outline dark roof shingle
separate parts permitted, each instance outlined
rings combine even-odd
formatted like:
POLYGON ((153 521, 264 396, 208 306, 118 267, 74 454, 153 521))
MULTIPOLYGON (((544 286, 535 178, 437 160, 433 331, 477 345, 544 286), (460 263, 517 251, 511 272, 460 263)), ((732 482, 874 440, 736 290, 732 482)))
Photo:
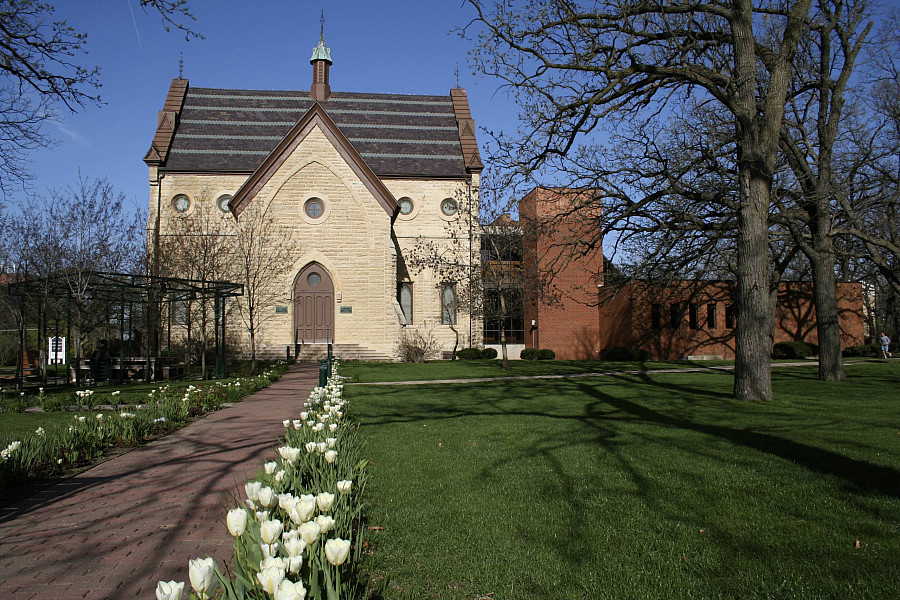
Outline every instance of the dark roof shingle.
MULTIPOLYGON (((466 174, 456 115, 451 96, 439 96, 350 93, 335 92, 322 106, 378 176, 459 177, 466 174)), ((160 168, 167 171, 214 171, 253 172, 312 105, 308 92, 282 91, 234 90, 189 87, 179 115, 178 123, 166 161, 160 168)))

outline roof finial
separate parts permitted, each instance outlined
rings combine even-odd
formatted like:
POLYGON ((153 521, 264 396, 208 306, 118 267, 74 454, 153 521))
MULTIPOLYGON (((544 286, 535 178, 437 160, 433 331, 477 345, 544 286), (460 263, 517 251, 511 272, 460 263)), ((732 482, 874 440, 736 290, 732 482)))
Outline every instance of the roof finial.
POLYGON ((310 61, 324 60, 331 64, 330 49, 325 46, 324 37, 324 11, 323 9, 320 19, 321 28, 320 33, 320 39, 318 45, 314 48, 312 57, 310 61))
POLYGON ((183 65, 184 67, 183 51, 180 52, 179 61, 179 74, 178 78, 183 80, 183 65))
POLYGON ((324 10, 321 11, 320 22, 321 27, 320 32, 320 42, 324 44, 324 21, 325 23, 324 14, 324 10))
POLYGON ((459 80, 459 65, 457 62, 456 67, 456 72, 455 70, 456 76, 456 87, 458 88, 460 87, 459 80))

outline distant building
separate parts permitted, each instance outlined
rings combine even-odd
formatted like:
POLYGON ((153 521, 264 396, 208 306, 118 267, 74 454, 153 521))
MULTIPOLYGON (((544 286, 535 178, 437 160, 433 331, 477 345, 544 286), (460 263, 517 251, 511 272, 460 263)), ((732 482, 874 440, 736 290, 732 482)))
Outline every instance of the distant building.
MULTIPOLYGON (((520 221, 525 241, 525 277, 524 342, 527 347, 553 349, 559 359, 580 359, 599 358, 612 348, 624 347, 630 350, 647 350, 653 360, 720 358, 734 359, 734 330, 737 326, 733 283, 721 281, 678 281, 662 284, 639 280, 614 281, 606 276, 601 244, 589 245, 601 217, 595 210, 584 208, 598 203, 586 203, 583 192, 537 188, 520 201, 520 221)), ((783 282, 778 291, 773 342, 800 340, 818 343, 812 283, 803 282, 783 282)), ((838 303, 842 347, 864 343, 864 318, 861 283, 838 283, 838 303)))

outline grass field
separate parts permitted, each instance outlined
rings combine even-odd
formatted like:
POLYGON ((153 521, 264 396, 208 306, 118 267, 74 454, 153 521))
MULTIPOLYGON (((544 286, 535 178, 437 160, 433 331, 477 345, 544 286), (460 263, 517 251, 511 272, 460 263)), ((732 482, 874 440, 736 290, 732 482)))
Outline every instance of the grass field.
MULTIPOLYGON (((369 520, 371 551, 365 566, 373 581, 373 598, 417 598, 618 598, 900 598, 900 362, 848 365, 849 380, 841 385, 816 381, 814 367, 775 371, 776 401, 768 405, 730 401, 731 374, 720 372, 656 374, 563 380, 515 380, 474 384, 381 387, 349 386, 345 390, 366 439, 371 462, 369 520)), ((395 377, 398 365, 368 365, 354 375, 361 380, 395 377)), ((416 367, 410 367, 400 379, 416 379, 416 367)))

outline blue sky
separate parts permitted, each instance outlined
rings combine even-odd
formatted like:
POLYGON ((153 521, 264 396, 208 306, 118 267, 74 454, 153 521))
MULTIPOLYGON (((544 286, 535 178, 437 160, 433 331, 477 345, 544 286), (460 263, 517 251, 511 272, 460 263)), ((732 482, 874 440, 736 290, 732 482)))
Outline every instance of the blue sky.
MULTIPOLYGON (((194 25, 207 39, 186 42, 178 31, 165 32, 158 16, 141 11, 137 0, 57 0, 56 16, 88 34, 87 55, 79 58, 82 65, 100 66, 102 108, 88 107, 76 114, 60 114, 60 122, 48 125, 48 131, 61 142, 54 148, 31 153, 34 192, 42 193, 49 188, 62 188, 77 181, 79 168, 85 177, 105 177, 136 206, 146 207, 148 192, 148 169, 141 159, 148 150, 171 79, 178 76, 179 52, 184 52, 184 75, 193 86, 256 89, 309 89, 311 78, 309 59, 318 40, 320 11, 325 10, 325 39, 332 52, 331 85, 333 90, 396 93, 447 94, 456 84, 457 65, 460 85, 467 89, 475 122, 494 130, 515 128, 515 106, 502 95, 495 95, 496 82, 473 76, 467 61, 469 43, 450 31, 467 23, 473 12, 459 0, 339 0, 312 2, 305 0, 189 0, 197 20, 194 25)), ((478 134, 483 153, 485 134, 478 134)))

